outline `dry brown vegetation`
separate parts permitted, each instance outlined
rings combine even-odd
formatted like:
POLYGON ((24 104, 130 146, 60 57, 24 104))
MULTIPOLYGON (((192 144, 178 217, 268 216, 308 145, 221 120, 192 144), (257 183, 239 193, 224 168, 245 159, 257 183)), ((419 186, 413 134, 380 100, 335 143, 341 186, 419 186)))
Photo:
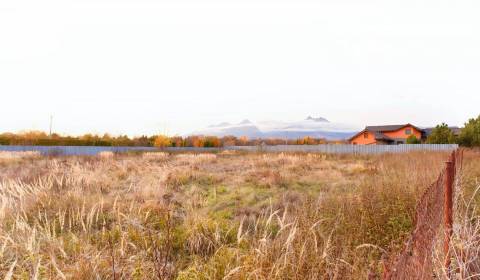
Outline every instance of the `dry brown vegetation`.
POLYGON ((454 217, 453 239, 450 248, 452 255, 452 269, 453 273, 448 274, 442 266, 443 263, 440 246, 433 254, 436 261, 436 274, 440 276, 439 278, 446 279, 480 279, 480 174, 480 151, 469 150, 466 154, 462 173, 457 180, 456 185, 454 217))
MULTIPOLYGON (((9 158, 0 159, 0 276, 6 279, 359 279, 382 274, 382 260, 399 251, 412 227, 416 201, 426 187, 435 180, 446 158, 445 153, 416 153, 370 156, 331 156, 316 154, 248 154, 244 153, 184 154, 149 153, 143 155, 121 155, 105 154, 97 157, 9 158)), ((463 259, 457 258, 464 276, 478 271, 478 239, 479 230, 477 200, 473 195, 480 170, 477 154, 469 153, 466 159, 463 183, 469 187, 458 193, 458 199, 468 203, 458 209, 455 248, 462 248, 463 259), (466 197, 474 197, 473 202, 468 202, 466 197)))

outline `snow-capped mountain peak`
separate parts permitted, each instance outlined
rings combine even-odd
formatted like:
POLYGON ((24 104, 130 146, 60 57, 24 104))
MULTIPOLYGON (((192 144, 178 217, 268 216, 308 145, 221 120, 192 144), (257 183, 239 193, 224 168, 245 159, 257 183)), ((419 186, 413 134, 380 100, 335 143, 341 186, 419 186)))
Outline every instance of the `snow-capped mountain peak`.
POLYGON ((329 122, 326 118, 310 116, 303 120, 286 122, 287 121, 272 121, 252 122, 247 119, 235 124, 223 122, 217 125, 213 125, 203 130, 197 131, 190 135, 194 135, 229 136, 229 135, 238 137, 245 136, 252 138, 284 138, 295 139, 302 138, 307 136, 317 138, 323 138, 331 140, 342 139, 346 139, 353 135, 360 128, 342 124, 329 122))
POLYGON ((251 124, 253 123, 249 120, 247 119, 245 119, 238 124, 241 125, 251 124))
POLYGON ((320 117, 315 117, 317 118, 310 116, 309 116, 305 119, 308 121, 323 122, 329 122, 326 118, 320 117))

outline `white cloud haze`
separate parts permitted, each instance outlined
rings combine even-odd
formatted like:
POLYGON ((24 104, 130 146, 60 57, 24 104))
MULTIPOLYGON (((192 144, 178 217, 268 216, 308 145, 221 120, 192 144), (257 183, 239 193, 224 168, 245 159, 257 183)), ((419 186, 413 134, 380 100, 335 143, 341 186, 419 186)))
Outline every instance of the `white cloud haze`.
POLYGON ((443 121, 456 126, 479 114, 480 94, 480 3, 476 1, 376 1, 224 0, 220 1, 76 0, 0 0, 0 132, 33 129, 48 130, 49 115, 54 115, 54 130, 62 133, 107 132, 133 135, 163 132, 184 133, 221 121, 236 122, 246 118, 254 120, 298 120, 310 115, 326 117, 332 121, 360 125, 410 122, 420 125, 432 125, 443 121))

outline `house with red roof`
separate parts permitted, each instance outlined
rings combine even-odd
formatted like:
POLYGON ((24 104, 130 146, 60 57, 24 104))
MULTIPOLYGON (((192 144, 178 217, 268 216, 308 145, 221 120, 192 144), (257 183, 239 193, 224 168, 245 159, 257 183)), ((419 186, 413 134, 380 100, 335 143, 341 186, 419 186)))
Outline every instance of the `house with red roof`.
POLYGON ((349 139, 349 143, 356 145, 365 145, 388 144, 392 145, 397 144, 405 144, 408 137, 413 135, 420 140, 424 134, 422 129, 409 123, 405 124, 397 125, 369 126, 368 126, 363 130, 353 136, 349 139))

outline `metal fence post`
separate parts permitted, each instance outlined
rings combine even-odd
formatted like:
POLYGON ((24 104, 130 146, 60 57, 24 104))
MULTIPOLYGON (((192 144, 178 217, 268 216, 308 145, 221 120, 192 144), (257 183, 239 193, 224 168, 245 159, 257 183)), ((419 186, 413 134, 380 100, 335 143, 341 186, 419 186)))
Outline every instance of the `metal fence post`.
POLYGON ((451 261, 450 244, 453 226, 453 189, 454 171, 455 151, 446 163, 445 170, 444 193, 444 217, 445 235, 444 244, 445 262, 445 266, 447 274, 449 275, 451 261))

